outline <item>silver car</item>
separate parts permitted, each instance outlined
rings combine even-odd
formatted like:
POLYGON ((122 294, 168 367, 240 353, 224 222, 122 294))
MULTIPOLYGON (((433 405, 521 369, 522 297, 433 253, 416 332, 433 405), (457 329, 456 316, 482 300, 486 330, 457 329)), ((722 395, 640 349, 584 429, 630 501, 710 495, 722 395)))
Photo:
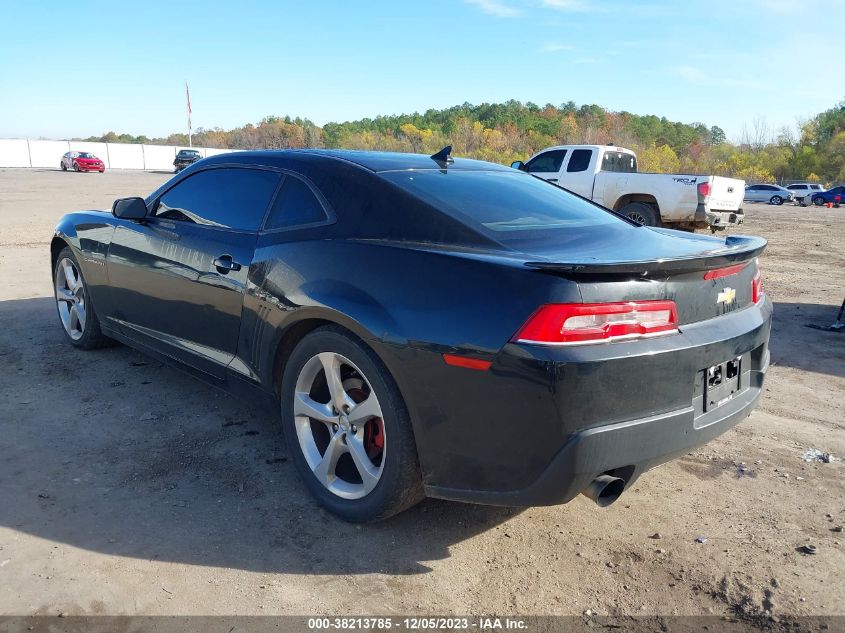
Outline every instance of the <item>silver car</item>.
POLYGON ((781 205, 785 201, 792 200, 792 192, 781 186, 770 184, 758 184, 746 186, 744 200, 754 202, 764 202, 776 205, 781 205))

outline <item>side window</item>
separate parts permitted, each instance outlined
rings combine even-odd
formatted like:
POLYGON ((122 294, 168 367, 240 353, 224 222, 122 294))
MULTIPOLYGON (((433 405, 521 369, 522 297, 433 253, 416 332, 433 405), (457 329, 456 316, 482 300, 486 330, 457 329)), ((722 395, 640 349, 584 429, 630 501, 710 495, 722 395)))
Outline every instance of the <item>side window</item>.
POLYGON ((566 171, 571 173, 574 172, 581 172, 587 170, 590 164, 593 152, 593 150, 587 149, 577 149, 572 151, 566 171))
POLYGON ((567 150, 553 150, 543 153, 535 157, 526 164, 526 171, 530 173, 558 172, 566 155, 567 150))
POLYGON ((275 201, 265 224, 265 230, 269 230, 313 224, 325 221, 327 216, 323 206, 308 185, 298 178, 288 175, 285 179, 281 189, 275 201))
POLYGON ((258 231, 268 205, 281 177, 279 173, 269 171, 245 168, 221 168, 201 171, 174 186, 161 197, 155 213, 156 217, 214 227, 253 231, 258 231))
POLYGON ((801 185, 791 185, 786 188, 789 190, 799 190, 803 188, 801 185))

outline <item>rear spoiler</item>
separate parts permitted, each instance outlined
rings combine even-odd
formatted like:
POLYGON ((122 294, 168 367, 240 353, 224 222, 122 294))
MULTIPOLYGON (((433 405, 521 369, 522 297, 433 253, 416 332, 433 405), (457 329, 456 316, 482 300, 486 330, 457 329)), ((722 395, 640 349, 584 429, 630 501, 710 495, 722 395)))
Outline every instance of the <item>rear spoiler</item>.
POLYGON ((750 260, 759 255, 766 248, 767 240, 753 236, 727 236, 723 247, 702 252, 693 256, 685 257, 640 261, 612 262, 540 262, 525 262, 525 266, 543 271, 577 275, 597 275, 608 274, 647 275, 653 273, 683 273, 710 270, 726 267, 750 260))

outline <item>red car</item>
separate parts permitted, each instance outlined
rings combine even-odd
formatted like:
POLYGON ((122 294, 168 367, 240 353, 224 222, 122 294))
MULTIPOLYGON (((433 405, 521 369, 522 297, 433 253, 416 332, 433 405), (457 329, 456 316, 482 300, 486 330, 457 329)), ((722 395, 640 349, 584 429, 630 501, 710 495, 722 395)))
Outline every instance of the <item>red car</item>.
POLYGON ((90 153, 86 152, 71 151, 64 154, 61 160, 60 166, 63 171, 70 169, 77 171, 98 171, 102 174, 105 170, 105 166, 102 160, 90 153))

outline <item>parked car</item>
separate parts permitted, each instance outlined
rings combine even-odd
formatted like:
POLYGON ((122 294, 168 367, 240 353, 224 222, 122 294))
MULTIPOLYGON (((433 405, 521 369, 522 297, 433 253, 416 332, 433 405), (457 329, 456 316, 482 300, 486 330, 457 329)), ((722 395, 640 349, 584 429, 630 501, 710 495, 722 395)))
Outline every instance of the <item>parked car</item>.
POLYGON ((182 149, 177 152, 174 162, 175 172, 176 174, 188 166, 200 160, 202 157, 199 151, 191 149, 182 149))
POLYGON ((329 510, 352 522, 385 518, 429 497, 508 506, 565 503, 582 492, 602 506, 611 503, 646 471, 716 437, 746 417, 757 403, 768 366, 772 303, 762 291, 758 257, 767 243, 761 237, 718 237, 646 227, 524 173, 487 162, 436 156, 331 150, 235 152, 211 157, 191 166, 148 196, 116 200, 111 211, 73 212, 61 218, 50 246, 60 327, 73 347, 90 350, 116 339, 280 413, 292 460, 309 490, 329 510))
POLYGON ((774 205, 780 205, 792 199, 792 192, 785 188, 778 185, 768 184, 757 184, 746 186, 745 191, 744 200, 754 202, 765 202, 774 205))
POLYGON ((811 200, 814 205, 821 206, 827 203, 845 202, 845 186, 838 186, 817 194, 813 194, 811 200), (835 199, 839 196, 839 200, 835 199))
POLYGON ((802 206, 806 206, 810 201, 812 194, 825 191, 821 184, 815 183, 795 183, 787 186, 786 189, 792 193, 793 198, 793 202, 800 204, 802 206))
POLYGON ((621 147, 594 145, 566 145, 547 148, 536 154, 525 163, 516 160, 511 166, 546 180, 596 202, 647 226, 666 225, 675 228, 710 228, 714 230, 743 223, 742 196, 744 181, 715 176, 658 174, 638 173, 636 156, 633 151, 621 147))
POLYGON ((97 171, 101 173, 105 172, 105 166, 102 160, 97 157, 93 154, 88 152, 72 151, 65 153, 62 157, 60 164, 61 169, 64 171, 71 169, 78 172, 85 171, 97 171))

